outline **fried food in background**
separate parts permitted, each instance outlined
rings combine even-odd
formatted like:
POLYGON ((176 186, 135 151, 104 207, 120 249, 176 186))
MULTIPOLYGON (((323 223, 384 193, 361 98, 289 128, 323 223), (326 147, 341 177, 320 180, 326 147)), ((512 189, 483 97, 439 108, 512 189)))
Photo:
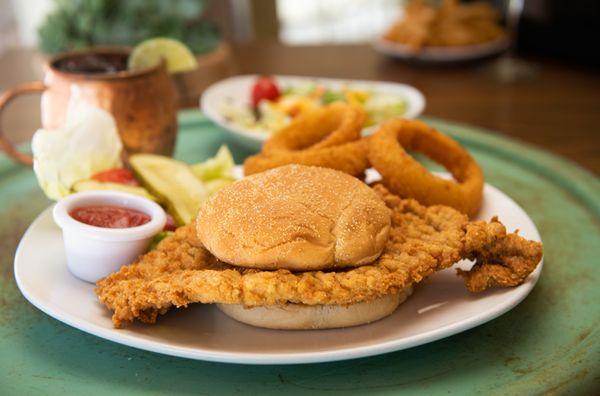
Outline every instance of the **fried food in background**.
MULTIPOLYGON (((235 311, 223 310, 233 317, 251 324, 258 324, 239 314, 244 307, 268 307, 279 314, 290 307, 303 310, 302 316, 311 316, 310 324, 295 322, 289 328, 304 328, 313 326, 334 327, 360 324, 375 319, 365 314, 369 309, 358 307, 362 317, 349 322, 339 319, 348 306, 372 302, 380 309, 379 318, 390 314, 411 291, 413 286, 435 272, 446 268, 463 258, 475 259, 476 263, 471 271, 459 273, 466 279, 469 290, 478 291, 495 286, 512 286, 522 283, 538 264, 542 255, 541 243, 526 240, 515 234, 507 234, 505 227, 495 219, 491 222, 469 222, 467 216, 449 207, 437 205, 426 207, 411 199, 402 199, 392 194, 381 185, 375 185, 374 190, 391 212, 391 225, 386 243, 381 255, 369 263, 355 267, 317 271, 309 270, 292 272, 287 269, 259 270, 230 265, 220 260, 202 244, 193 224, 178 228, 174 236, 164 239, 156 249, 99 282, 96 292, 103 303, 114 312, 112 321, 117 328, 136 319, 148 323, 154 323, 159 315, 174 307, 184 307, 192 303, 234 304, 235 311)), ((319 174, 329 170, 300 166, 286 166, 270 172, 273 178, 261 178, 260 184, 275 183, 282 173, 290 172, 294 175, 276 188, 279 192, 296 189, 296 183, 313 183, 315 188, 328 188, 319 174)), ((311 196, 303 194, 294 198, 298 204, 307 205, 306 211, 293 211, 300 221, 308 212, 317 215, 327 206, 346 194, 327 194, 327 199, 311 201, 311 196)), ((264 216, 266 220, 279 214, 259 206, 254 216, 264 216)), ((259 319, 258 326, 277 327, 275 316, 259 319)), ((293 235, 310 241, 313 235, 310 231, 293 235)), ((263 240, 247 239, 244 243, 258 246, 263 244, 263 240)), ((279 233, 278 226, 261 232, 279 233)), ((200 216, 197 227, 204 227, 200 216)), ((227 188, 217 194, 229 194, 227 188)), ((337 172, 339 178, 350 177, 337 172)), ((256 310, 258 316, 266 313, 256 310)))
POLYGON ((306 111, 295 119, 286 127, 271 137, 264 145, 261 153, 250 157, 244 162, 244 174, 249 175, 289 164, 299 164, 332 168, 356 176, 362 175, 368 166, 366 154, 366 145, 361 139, 361 132, 366 119, 366 113, 361 107, 342 103, 335 103, 324 107, 306 111))
POLYGON ((458 0, 443 0, 442 4, 438 7, 421 0, 413 0, 406 6, 404 15, 382 36, 387 40, 403 44, 417 51, 425 47, 449 47, 475 45, 496 40, 507 34, 500 24, 500 15, 491 5, 485 2, 478 2, 462 3, 458 0))
POLYGON ((425 205, 443 204, 454 208, 473 217, 480 208, 483 194, 484 176, 479 166, 470 154, 455 141, 431 127, 420 121, 414 120, 392 119, 383 124, 375 134, 370 137, 368 144, 368 157, 370 164, 382 175, 382 183, 395 194, 407 198, 413 198, 425 205), (412 150, 426 155, 436 162, 446 167, 456 181, 443 179, 433 174, 408 154, 405 150, 412 150))

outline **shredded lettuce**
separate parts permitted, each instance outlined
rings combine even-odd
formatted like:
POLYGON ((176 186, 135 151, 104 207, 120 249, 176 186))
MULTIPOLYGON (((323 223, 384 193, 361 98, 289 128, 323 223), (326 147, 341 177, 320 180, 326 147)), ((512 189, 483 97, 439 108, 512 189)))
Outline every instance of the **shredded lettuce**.
POLYGON ((34 159, 34 170, 40 186, 48 197, 55 200, 61 199, 69 194, 73 185, 78 181, 89 178, 94 174, 103 170, 122 166, 120 157, 123 146, 117 131, 116 123, 111 114, 104 110, 87 104, 80 104, 75 106, 70 106, 67 116, 67 121, 64 127, 52 130, 46 129, 39 129, 34 135, 32 141, 32 148, 34 159))
POLYGON ((232 154, 226 145, 222 145, 219 149, 214 157, 200 163, 191 165, 191 169, 195 176, 203 182, 209 193, 211 195, 236 180, 233 173, 235 164, 232 154))
POLYGON ((317 87, 317 84, 313 82, 308 83, 292 86, 287 86, 283 88, 283 96, 308 96, 314 92, 317 87))
POLYGON ((223 104, 221 111, 226 120, 238 125, 245 129, 258 133, 267 135, 282 128, 289 123, 290 119, 286 114, 278 109, 273 102, 264 100, 259 103, 259 109, 260 117, 257 118, 250 107, 245 107, 235 106, 228 103, 223 104))
POLYGON ((376 124, 394 117, 399 117, 405 114, 406 110, 406 102, 403 98, 396 95, 388 94, 377 94, 368 99, 363 105, 369 116, 369 124, 376 124))
POLYGON ((226 145, 222 145, 217 152, 215 156, 203 162, 195 164, 191 166, 193 172, 197 178, 204 182, 206 182, 218 179, 233 179, 233 171, 235 164, 232 154, 226 145))
POLYGON ((259 110, 261 115, 260 119, 257 124, 266 131, 277 132, 289 123, 290 119, 285 112, 280 111, 279 106, 269 101, 262 101, 259 105, 259 110))
POLYGON ((323 104, 328 104, 339 101, 345 101, 346 99, 344 93, 339 91, 328 90, 322 95, 321 100, 323 104))

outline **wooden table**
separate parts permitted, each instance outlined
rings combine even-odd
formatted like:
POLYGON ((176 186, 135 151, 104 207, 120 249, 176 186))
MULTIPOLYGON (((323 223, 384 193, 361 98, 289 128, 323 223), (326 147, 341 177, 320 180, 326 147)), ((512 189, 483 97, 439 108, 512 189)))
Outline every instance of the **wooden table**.
MULTIPOLYGON (((427 101, 425 114, 488 128, 539 146, 570 159, 595 172, 600 172, 600 73, 544 60, 536 61, 540 69, 536 79, 509 84, 495 82, 481 75, 481 64, 436 67, 404 63, 384 57, 365 45, 308 46, 292 47, 270 42, 263 42, 237 46, 234 51, 240 73, 294 74, 299 75, 395 81, 414 85, 425 94, 427 101)), ((42 58, 36 52, 29 50, 14 50, 0 57, 0 90, 21 81, 40 78, 42 58)), ((22 140, 36 128, 39 123, 37 99, 30 98, 14 105, 16 110, 7 114, 4 127, 15 140, 22 140)))

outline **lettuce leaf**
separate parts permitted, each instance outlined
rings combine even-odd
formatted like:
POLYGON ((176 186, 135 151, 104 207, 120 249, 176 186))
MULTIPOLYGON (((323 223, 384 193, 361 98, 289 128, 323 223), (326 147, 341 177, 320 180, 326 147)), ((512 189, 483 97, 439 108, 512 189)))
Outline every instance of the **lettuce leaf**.
POLYGON ((34 135, 32 141, 32 148, 34 159, 34 170, 40 186, 46 195, 51 199, 58 200, 68 195, 76 182, 90 177, 97 172, 112 168, 121 167, 121 152, 123 147, 117 129, 115 121, 111 114, 104 110, 90 105, 80 104, 69 108, 66 125, 61 128, 51 130, 47 129, 39 129, 34 135))
POLYGON ((215 156, 203 162, 191 165, 192 170, 196 177, 205 182, 211 181, 217 179, 224 179, 233 180, 233 171, 235 164, 232 154, 226 145, 222 145, 217 152, 215 156))

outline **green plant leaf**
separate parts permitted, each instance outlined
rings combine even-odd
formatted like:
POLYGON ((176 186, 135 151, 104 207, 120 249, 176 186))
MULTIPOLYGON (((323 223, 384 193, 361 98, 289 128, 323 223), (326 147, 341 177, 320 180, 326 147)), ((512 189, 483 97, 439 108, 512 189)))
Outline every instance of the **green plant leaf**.
POLYGON ((53 53, 100 44, 133 46, 146 39, 156 37, 170 37, 183 42, 196 53, 202 53, 210 51, 218 45, 220 34, 215 24, 200 17, 207 7, 208 0, 129 0, 125 1, 111 0, 55 0, 55 11, 49 15, 39 29, 40 47, 45 53, 53 53))

